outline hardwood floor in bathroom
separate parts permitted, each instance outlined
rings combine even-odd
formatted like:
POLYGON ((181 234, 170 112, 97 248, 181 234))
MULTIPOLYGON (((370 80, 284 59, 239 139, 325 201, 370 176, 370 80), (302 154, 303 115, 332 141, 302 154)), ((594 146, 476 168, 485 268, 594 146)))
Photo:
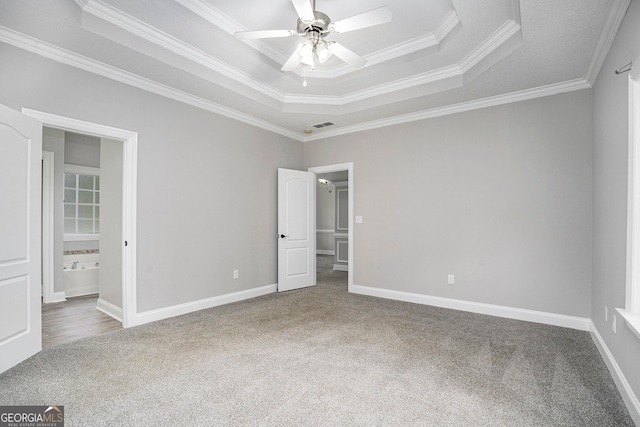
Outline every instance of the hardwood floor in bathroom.
POLYGON ((111 317, 96 309, 98 295, 90 295, 71 298, 64 302, 48 304, 42 304, 42 343, 45 348, 91 336, 99 335, 108 332, 122 329, 122 324, 111 317))

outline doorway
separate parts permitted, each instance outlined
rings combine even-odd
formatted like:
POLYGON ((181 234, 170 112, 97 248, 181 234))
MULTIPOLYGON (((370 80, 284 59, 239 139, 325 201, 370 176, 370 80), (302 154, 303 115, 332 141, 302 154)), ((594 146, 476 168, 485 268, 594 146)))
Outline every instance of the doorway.
POLYGON ((330 172, 316 175, 316 266, 316 281, 318 285, 332 285, 347 290, 348 280, 348 206, 347 202, 348 190, 348 174, 346 170, 337 172, 330 172))
MULTIPOLYGON (((121 166, 122 190, 121 205, 122 215, 121 234, 116 235, 117 243, 121 250, 121 307, 122 326, 126 328, 136 325, 137 316, 136 307, 136 243, 134 239, 136 232, 137 146, 137 133, 56 115, 27 109, 23 109, 22 113, 40 121, 45 127, 107 139, 121 141, 122 146, 121 155, 122 162, 121 166)), ((51 247, 43 249, 43 258, 51 259, 51 254, 47 250, 52 251, 51 247)), ((53 284, 52 278, 43 278, 43 284, 53 284)), ((48 270, 44 269, 42 274, 48 274, 48 270)))
POLYGON ((122 327, 122 247, 120 243, 122 232, 122 162, 123 142, 45 127, 43 129, 43 161, 48 158, 55 159, 47 173, 43 173, 43 232, 42 236, 43 264, 42 348, 85 337, 99 335, 122 327))
MULTIPOLYGON (((347 278, 346 282, 348 291, 352 292, 354 272, 354 262, 353 255, 354 251, 353 208, 354 191, 353 186, 353 163, 338 164, 312 167, 308 168, 308 171, 315 173, 319 179, 323 179, 339 184, 336 188, 348 188, 347 196, 346 225, 347 223, 346 238, 347 243, 346 257, 347 263, 346 268, 347 278)), ((318 239, 322 239, 320 250, 316 249, 317 263, 317 274, 327 274, 330 279, 332 270, 341 273, 345 270, 344 263, 337 262, 337 257, 344 260, 344 239, 340 239, 343 243, 335 244, 334 235, 344 233, 344 217, 340 224, 334 223, 333 234, 322 222, 318 228, 318 239), (326 242, 332 242, 333 250, 328 250, 330 244, 326 242), (343 252, 342 256, 337 255, 339 250, 343 252)), ((329 192, 325 187, 319 187, 316 196, 317 200, 324 195, 317 195, 322 191, 329 192)), ((332 194, 336 194, 337 189, 332 189, 332 194)), ((335 278, 341 274, 334 274, 335 278)))

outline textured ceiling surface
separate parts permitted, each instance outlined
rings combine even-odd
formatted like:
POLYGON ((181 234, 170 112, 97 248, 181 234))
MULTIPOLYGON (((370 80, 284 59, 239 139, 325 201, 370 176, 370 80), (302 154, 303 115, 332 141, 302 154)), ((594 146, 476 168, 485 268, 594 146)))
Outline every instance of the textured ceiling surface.
POLYGON ((432 0, 423 3, 398 0, 316 0, 316 8, 335 22, 385 5, 392 12, 391 22, 347 33, 326 35, 327 40, 336 41, 368 60, 363 67, 354 67, 333 56, 328 62, 285 72, 280 69, 302 40, 302 36, 240 41, 233 33, 250 30, 296 30, 297 16, 291 0, 63 0, 46 2, 39 0, 0 0, 0 41, 184 102, 300 140, 310 140, 491 105, 591 87, 630 0, 432 0), (335 125, 319 128, 312 125, 329 121, 335 125))

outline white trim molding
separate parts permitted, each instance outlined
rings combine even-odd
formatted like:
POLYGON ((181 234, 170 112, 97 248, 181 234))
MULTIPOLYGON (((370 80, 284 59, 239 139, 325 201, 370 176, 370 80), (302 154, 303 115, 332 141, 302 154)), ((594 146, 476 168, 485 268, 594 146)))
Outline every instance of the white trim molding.
POLYGON ((640 58, 637 58, 628 78, 629 92, 628 100, 629 120, 628 165, 628 203, 627 226, 627 253, 626 294, 625 309, 616 309, 624 319, 626 324, 636 336, 640 339, 640 67, 637 62, 640 58))
POLYGON ((331 250, 326 250, 316 249, 316 254, 324 255, 328 255, 335 256, 335 251, 331 250))
MULTIPOLYGON (((348 248, 349 244, 348 240, 344 240, 346 241, 336 241, 336 248, 337 252, 336 261, 339 262, 344 263, 346 264, 342 267, 346 267, 346 265, 349 261, 348 256, 348 248), (346 245, 346 252, 344 249, 346 245), (345 251, 346 253, 346 259, 345 256, 345 251)), ((334 263, 334 269, 336 269, 336 265, 334 263)), ((347 270, 342 270, 345 271, 347 270)))
POLYGON ((74 173, 78 174, 89 175, 100 176, 100 168, 85 166, 70 164, 64 163, 64 173, 74 173))
POLYGON ((354 285, 351 292, 359 294, 438 307, 488 315, 499 317, 551 325, 586 331, 590 330, 591 319, 578 317, 496 305, 454 299, 406 292, 358 285, 354 285))
POLYGON ((115 81, 189 105, 260 128, 295 139, 301 139, 300 134, 278 126, 256 117, 252 116, 185 92, 103 63, 20 33, 0 25, 0 41, 51 60, 111 79, 115 81))
POLYGON ((123 327, 135 326, 137 307, 137 266, 136 262, 137 256, 136 246, 137 224, 137 133, 130 131, 44 112, 23 108, 22 113, 42 122, 45 126, 98 137, 103 137, 123 141, 123 208, 122 241, 126 243, 122 256, 123 327))
POLYGON ((193 312, 218 306, 231 303, 266 295, 277 291, 277 284, 273 284, 255 288, 236 292, 199 300, 139 313, 136 314, 136 325, 140 325, 193 312))
MULTIPOLYGON (((368 66, 387 61, 397 57, 429 48, 439 48, 445 39, 455 30, 462 26, 456 10, 452 8, 444 15, 442 19, 432 32, 427 33, 415 38, 372 53, 366 56, 368 66)), ((230 17, 214 6, 201 0, 175 0, 179 3, 204 19, 231 35, 238 31, 247 31, 251 30, 230 17)), ((287 60, 290 54, 274 48, 270 44, 260 40, 247 40, 245 43, 281 65, 287 60)), ((345 65, 340 65, 329 68, 317 70, 316 78, 335 78, 353 72, 353 68, 345 65)), ((301 76, 302 72, 296 68, 293 72, 301 76)), ((510 0, 517 5, 519 0, 510 0)), ((87 0, 76 0, 78 4, 87 0)), ((513 17, 519 17, 518 13, 513 17)))
POLYGON ((121 308, 100 298, 97 301, 96 309, 106 314, 122 323, 123 322, 122 315, 123 317, 123 312, 121 308))
POLYGON ((415 112, 342 127, 322 132, 316 135, 302 138, 303 142, 325 139, 331 137, 387 127, 422 120, 454 114, 523 101, 564 93, 591 88, 590 84, 583 79, 573 80, 505 94, 443 106, 415 112))
POLYGON ((62 302, 66 301, 66 295, 64 291, 60 291, 58 292, 53 292, 50 300, 49 303, 53 303, 62 302))
MULTIPOLYGON (((404 115, 385 118, 338 128, 333 131, 323 132, 309 137, 250 115, 159 83, 78 54, 15 31, 6 27, 0 26, 0 41, 43 57, 165 97, 269 131, 303 142, 374 129, 467 111, 584 89, 591 88, 591 82, 584 78, 477 100, 466 101, 458 104, 443 106, 404 115)), ((310 106, 325 103, 339 106, 345 104, 344 100, 322 97, 299 97, 282 93, 279 102, 283 102, 285 106, 290 104, 299 109, 300 105, 293 104, 308 102, 310 106)), ((348 94, 350 103, 358 99, 363 95, 348 94)), ((387 91, 378 88, 368 96, 376 96, 387 91)), ((412 81, 407 87, 414 87, 416 83, 420 84, 425 83, 412 81)), ((461 75, 455 70, 447 76, 461 75)), ((391 84, 397 85, 398 81, 391 84)))
POLYGON ((619 0, 609 2, 609 6, 607 9, 607 14, 597 39, 591 59, 585 71, 584 78, 591 87, 594 84, 597 77, 609 51, 628 8, 632 0, 619 0))
POLYGON ((640 402, 634 392, 616 361, 593 322, 590 322, 590 326, 589 330, 592 338, 610 372, 618 390, 632 419, 636 425, 640 426, 640 402))
POLYGON ((616 310, 621 316, 625 321, 626 324, 633 333, 640 339, 640 315, 631 312, 623 309, 617 308, 616 310))
POLYGON ((44 303, 50 303, 54 301, 55 268, 54 233, 54 199, 55 189, 54 152, 44 151, 42 153, 43 162, 42 167, 42 295, 44 303))

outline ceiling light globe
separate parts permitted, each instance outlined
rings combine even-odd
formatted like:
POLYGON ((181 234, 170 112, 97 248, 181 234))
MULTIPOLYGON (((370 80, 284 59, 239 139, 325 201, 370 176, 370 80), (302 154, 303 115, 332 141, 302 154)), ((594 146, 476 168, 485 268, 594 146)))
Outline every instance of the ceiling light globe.
POLYGON ((330 59, 332 55, 331 51, 326 48, 326 46, 319 44, 316 48, 316 54, 320 63, 323 63, 330 59))
POLYGON ((298 46, 297 50, 299 55, 303 58, 308 58, 313 56, 313 46, 311 42, 307 41, 305 41, 298 46))

